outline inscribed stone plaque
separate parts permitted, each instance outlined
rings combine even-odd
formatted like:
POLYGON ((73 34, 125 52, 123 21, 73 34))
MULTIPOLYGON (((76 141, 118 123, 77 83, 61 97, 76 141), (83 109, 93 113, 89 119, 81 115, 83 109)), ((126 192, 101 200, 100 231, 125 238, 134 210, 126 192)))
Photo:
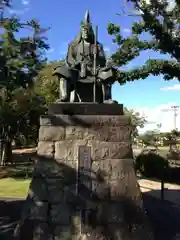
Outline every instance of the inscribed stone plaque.
POLYGON ((78 181, 79 183, 84 185, 89 188, 91 187, 91 164, 91 147, 83 146, 79 146, 78 153, 78 181))
POLYGON ((83 168, 89 170, 91 169, 91 147, 83 146, 79 146, 78 156, 79 164, 79 168, 83 168))

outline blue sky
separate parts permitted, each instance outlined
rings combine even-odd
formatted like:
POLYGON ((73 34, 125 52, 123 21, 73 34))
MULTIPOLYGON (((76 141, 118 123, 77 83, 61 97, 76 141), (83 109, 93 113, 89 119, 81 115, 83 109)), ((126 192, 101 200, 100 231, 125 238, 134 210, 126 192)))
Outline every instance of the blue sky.
MULTIPOLYGON (((115 47, 112 43, 111 38, 107 33, 106 29, 108 22, 116 23, 121 25, 122 32, 124 36, 128 36, 131 25, 136 19, 132 17, 120 17, 115 13, 120 12, 120 6, 121 0, 113 0, 109 1, 99 0, 90 0, 92 1, 78 0, 74 1, 70 0, 63 1, 57 0, 50 1, 46 0, 16 0, 16 4, 11 11, 15 13, 25 20, 33 18, 38 19, 43 27, 49 27, 51 28, 48 34, 48 39, 51 49, 48 53, 47 52, 49 60, 58 60, 65 56, 65 53, 67 49, 67 45, 76 35, 79 31, 80 23, 84 16, 86 9, 89 9, 92 23, 99 26, 99 40, 107 51, 114 51, 115 47)), ((129 108, 142 109, 157 109, 158 106, 169 106, 170 103, 180 105, 179 92, 179 86, 178 81, 174 80, 169 82, 163 80, 161 76, 156 77, 150 76, 145 80, 141 80, 129 83, 123 86, 119 86, 119 84, 114 84, 113 89, 113 99, 115 99, 129 108)), ((156 58, 162 58, 161 54, 145 51, 136 59, 129 64, 126 68, 131 68, 143 64, 149 57, 156 58)))

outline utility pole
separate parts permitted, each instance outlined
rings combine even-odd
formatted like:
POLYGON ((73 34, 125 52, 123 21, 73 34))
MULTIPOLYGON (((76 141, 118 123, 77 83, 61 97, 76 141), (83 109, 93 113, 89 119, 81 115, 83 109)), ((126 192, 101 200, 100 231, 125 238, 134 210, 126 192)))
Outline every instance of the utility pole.
POLYGON ((174 105, 173 106, 172 105, 170 109, 163 109, 162 111, 166 112, 171 111, 173 111, 173 116, 174 126, 174 130, 177 130, 177 121, 178 111, 180 106, 174 105))

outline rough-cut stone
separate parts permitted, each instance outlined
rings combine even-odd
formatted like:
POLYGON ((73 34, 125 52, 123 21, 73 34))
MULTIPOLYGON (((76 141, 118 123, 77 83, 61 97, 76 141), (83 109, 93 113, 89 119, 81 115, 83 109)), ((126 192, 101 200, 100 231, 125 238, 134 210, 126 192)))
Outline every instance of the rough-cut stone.
POLYGON ((65 240, 72 239, 71 228, 68 226, 57 226, 56 228, 55 226, 54 236, 54 240, 60 240, 64 239, 65 240))
MULTIPOLYGON (((143 207, 142 198, 134 170, 132 149, 131 142, 131 129, 130 118, 122 115, 115 115, 118 108, 111 109, 112 105, 107 105, 101 109, 99 105, 93 105, 86 108, 84 104, 81 110, 77 107, 81 105, 76 105, 73 114, 69 116, 66 111, 61 115, 42 116, 40 120, 40 125, 38 151, 38 159, 34 168, 34 172, 29 192, 29 197, 27 202, 30 209, 30 214, 27 218, 36 219, 34 233, 34 240, 41 239, 48 240, 71 239, 73 240, 86 239, 141 240, 153 240, 153 238, 147 222, 147 217, 143 207), (48 225, 42 225, 46 222, 48 225), (98 110, 101 115, 97 114, 98 110)), ((57 103, 55 107, 50 109, 59 114, 61 110, 65 110, 65 104, 59 112, 57 103)), ((26 212, 23 216, 29 211, 26 205, 26 212)))
POLYGON ((41 126, 39 130, 39 141, 52 141, 53 138, 53 141, 57 141, 65 139, 65 131, 64 127, 56 126, 41 126))
POLYGON ((79 126, 83 128, 87 128, 101 126, 99 127, 108 126, 112 127, 125 126, 130 126, 131 122, 131 118, 128 116, 118 115, 116 116, 112 116, 106 115, 108 116, 90 115, 71 115, 73 116, 65 115, 54 115, 52 116, 46 115, 40 117, 40 125, 43 126, 74 126, 78 127, 79 126))
POLYGON ((50 213, 50 218, 52 222, 60 225, 69 225, 71 221, 71 217, 72 213, 70 211, 69 206, 65 203, 58 203, 60 204, 52 205, 50 213))
POLYGON ((50 235, 49 227, 47 223, 38 223, 40 224, 36 224, 34 227, 33 240, 52 240, 52 235, 50 235))
POLYGON ((133 160, 131 159, 105 159, 107 160, 93 161, 92 166, 92 171, 96 173, 100 172, 102 173, 104 178, 107 179, 116 180, 120 180, 124 179, 125 175, 126 174, 127 174, 132 170, 133 160))
POLYGON ((66 140, 77 140, 81 139, 88 140, 110 141, 112 142, 129 141, 129 140, 131 136, 131 127, 128 126, 112 127, 107 126, 103 127, 96 126, 96 127, 89 128, 85 128, 78 126, 77 127, 73 126, 67 126, 65 132, 66 130, 66 140))
POLYGON ((40 202, 47 201, 48 200, 48 196, 47 185, 44 179, 39 176, 34 176, 34 177, 31 182, 30 184, 29 191, 29 195, 34 202, 40 202), (41 186, 40 190, 39 187, 39 186, 41 186))
POLYGON ((101 182, 100 182, 96 179, 94 180, 92 180, 92 190, 94 197, 94 198, 98 198, 104 201, 108 201, 110 199, 109 196, 109 187, 107 183, 105 181, 101 182))
POLYGON ((67 128, 66 126, 65 134, 66 136, 66 140, 80 140, 84 138, 85 133, 87 130, 86 128, 71 126, 73 127, 69 126, 67 128))
POLYGON ((64 141, 57 141, 55 144, 55 159, 64 159, 64 161, 68 160, 73 161, 78 161, 78 147, 81 146, 85 146, 87 145, 87 141, 85 140, 66 140, 64 141))
POLYGON ((132 158, 132 148, 130 143, 126 142, 117 142, 119 143, 112 142, 92 141, 88 141, 88 146, 91 146, 92 148, 92 160, 99 161, 99 160, 112 159, 123 159, 128 158, 126 159, 132 158))
POLYGON ((46 201, 47 202, 43 201, 34 201, 36 202, 32 202, 29 215, 29 218, 37 220, 38 219, 44 221, 48 220, 47 219, 48 209, 48 202, 46 201))
POLYGON ((71 140, 67 140, 63 141, 59 141, 55 143, 55 159, 63 159, 61 160, 65 162, 65 161, 70 160, 77 161, 78 159, 78 147, 81 146, 87 146, 91 147, 92 160, 98 161, 99 160, 112 159, 116 159, 131 158, 132 156, 132 151, 131 144, 127 142, 120 142, 120 143, 100 141, 94 141, 88 140, 90 141, 83 140, 79 140, 75 141, 71 140))
POLYGON ((37 154, 39 155, 39 156, 52 158, 54 155, 54 143, 50 141, 40 141, 38 144, 37 154))

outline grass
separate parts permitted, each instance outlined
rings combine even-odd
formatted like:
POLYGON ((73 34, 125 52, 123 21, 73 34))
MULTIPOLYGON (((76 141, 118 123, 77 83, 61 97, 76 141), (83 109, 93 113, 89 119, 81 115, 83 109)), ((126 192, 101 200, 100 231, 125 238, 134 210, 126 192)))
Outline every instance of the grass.
POLYGON ((13 166, 9 165, 11 166, 0 166, 0 179, 3 178, 14 178, 18 179, 16 178, 23 179, 28 178, 32 176, 33 166, 13 166))
POLYGON ((25 179, 27 180, 22 179, 6 178, 2 178, 4 179, 0 179, 0 198, 9 197, 16 198, 25 198, 27 195, 28 190, 30 181, 30 179, 25 179))

